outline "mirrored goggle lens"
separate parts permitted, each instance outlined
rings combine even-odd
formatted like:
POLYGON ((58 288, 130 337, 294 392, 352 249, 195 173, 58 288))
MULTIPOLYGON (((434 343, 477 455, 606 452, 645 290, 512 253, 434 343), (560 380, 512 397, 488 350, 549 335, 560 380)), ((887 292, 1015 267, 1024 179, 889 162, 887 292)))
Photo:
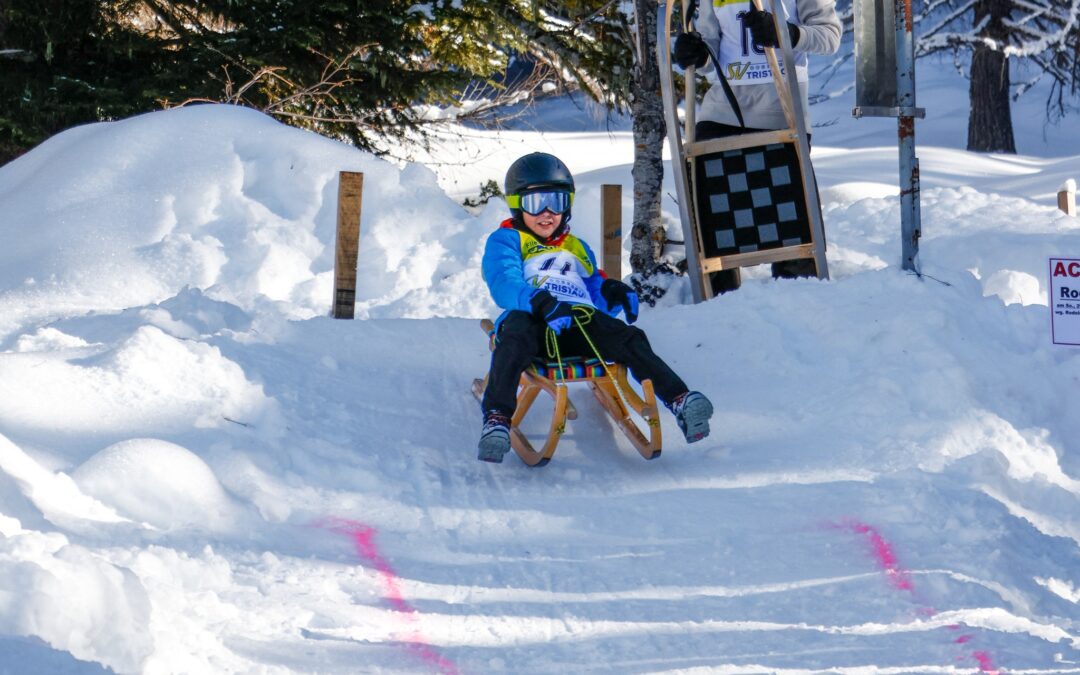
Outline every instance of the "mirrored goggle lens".
POLYGON ((531 215, 539 215, 545 210, 549 210, 556 214, 563 214, 569 209, 571 202, 571 195, 567 192, 534 192, 522 195, 520 204, 523 211, 531 215))

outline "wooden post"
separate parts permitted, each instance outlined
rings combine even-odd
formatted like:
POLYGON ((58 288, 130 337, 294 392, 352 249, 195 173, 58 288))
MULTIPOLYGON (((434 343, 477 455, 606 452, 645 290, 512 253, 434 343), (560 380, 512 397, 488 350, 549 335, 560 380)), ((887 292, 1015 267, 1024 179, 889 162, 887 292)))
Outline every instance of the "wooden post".
POLYGON ((1063 185, 1061 190, 1057 193, 1057 200, 1058 208, 1070 216, 1077 216, 1077 211, 1075 198, 1076 192, 1076 183, 1071 178, 1063 185))
POLYGON ((354 319, 358 249, 363 183, 363 173, 341 171, 339 175, 334 294, 332 316, 339 319, 354 319))
POLYGON ((621 216, 622 210, 622 192, 621 185, 613 184, 603 184, 601 188, 602 251, 602 257, 601 266, 610 278, 621 280, 622 240, 621 216))

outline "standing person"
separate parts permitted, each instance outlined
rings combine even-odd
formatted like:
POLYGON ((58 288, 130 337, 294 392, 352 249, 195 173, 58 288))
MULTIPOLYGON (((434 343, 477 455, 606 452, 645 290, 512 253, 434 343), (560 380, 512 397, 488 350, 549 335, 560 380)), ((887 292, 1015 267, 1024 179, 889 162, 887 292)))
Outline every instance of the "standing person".
POLYGON ((481 403, 484 421, 477 459, 499 463, 510 448, 509 434, 520 377, 553 336, 561 355, 591 355, 588 338, 605 359, 625 364, 637 381, 651 378, 656 394, 673 413, 688 443, 707 437, 713 406, 703 394, 689 391, 684 382, 653 351, 644 331, 615 317, 622 311, 630 324, 638 318, 638 295, 622 281, 605 278, 589 245, 570 233, 571 208, 575 189, 573 177, 561 160, 551 154, 533 153, 520 158, 511 165, 505 178, 505 195, 512 216, 487 238, 482 264, 482 275, 496 304, 505 310, 495 323, 495 342, 487 384, 481 403))
MULTIPOLYGON (((703 67, 712 56, 719 81, 711 86, 698 110, 695 137, 698 141, 758 131, 782 129, 788 126, 765 54, 765 47, 779 47, 772 13, 757 10, 750 0, 712 0, 709 6, 700 11, 696 25, 699 31, 678 34, 674 48, 674 60, 681 67, 703 67)), ((808 54, 829 55, 838 51, 843 27, 835 11, 835 0, 782 0, 782 5, 789 20, 787 26, 794 55, 804 118, 810 127, 808 95, 808 54)), ((788 278, 814 275, 816 271, 813 260, 800 259, 772 263, 773 278, 788 278)), ((714 292, 719 293, 738 288, 741 282, 738 268, 710 274, 714 292)))

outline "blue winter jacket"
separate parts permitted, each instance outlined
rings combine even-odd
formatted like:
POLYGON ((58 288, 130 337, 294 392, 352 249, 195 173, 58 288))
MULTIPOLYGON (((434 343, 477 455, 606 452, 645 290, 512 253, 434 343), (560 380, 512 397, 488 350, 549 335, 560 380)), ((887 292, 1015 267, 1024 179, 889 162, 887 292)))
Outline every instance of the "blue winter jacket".
MULTIPOLYGON (((535 285, 526 277, 526 260, 534 256, 550 255, 554 253, 569 254, 577 264, 573 266, 564 265, 561 271, 564 275, 573 275, 572 281, 580 283, 588 297, 582 304, 590 304, 613 317, 621 307, 610 308, 600 293, 600 287, 607 277, 598 267, 594 253, 584 241, 567 232, 544 244, 529 233, 516 229, 511 219, 507 219, 487 239, 482 262, 482 275, 496 304, 504 310, 496 322, 496 330, 509 311, 516 310, 532 312, 530 301, 541 289, 535 285)), ((573 300, 553 293, 557 299, 573 302, 573 300)))

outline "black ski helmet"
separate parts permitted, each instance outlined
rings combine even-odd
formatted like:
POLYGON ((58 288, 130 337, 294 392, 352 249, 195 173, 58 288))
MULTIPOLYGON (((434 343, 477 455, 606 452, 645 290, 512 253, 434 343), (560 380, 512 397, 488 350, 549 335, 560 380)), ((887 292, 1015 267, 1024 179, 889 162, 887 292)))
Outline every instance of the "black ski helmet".
MULTIPOLYGON (((570 171, 562 161, 553 155, 539 152, 535 152, 521 157, 512 163, 507 172, 504 183, 504 190, 507 202, 515 219, 520 218, 521 211, 519 207, 521 194, 547 189, 569 192, 572 200, 575 189, 574 179, 570 171)), ((564 213, 563 224, 570 221, 570 209, 564 213)))

